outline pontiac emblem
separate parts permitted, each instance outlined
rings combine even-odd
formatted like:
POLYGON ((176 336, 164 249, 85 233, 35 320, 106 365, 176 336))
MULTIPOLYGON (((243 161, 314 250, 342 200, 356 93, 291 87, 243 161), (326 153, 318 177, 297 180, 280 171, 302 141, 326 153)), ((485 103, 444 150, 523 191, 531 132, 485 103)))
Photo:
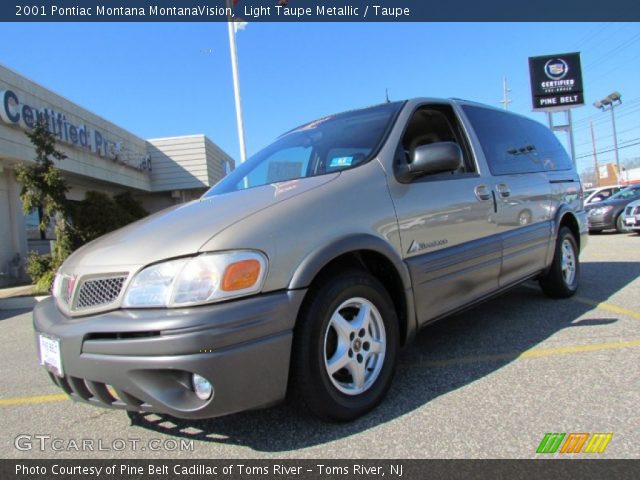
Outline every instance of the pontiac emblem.
POLYGON ((72 295, 76 279, 76 275, 70 275, 67 284, 66 293, 66 297, 70 299, 72 295))

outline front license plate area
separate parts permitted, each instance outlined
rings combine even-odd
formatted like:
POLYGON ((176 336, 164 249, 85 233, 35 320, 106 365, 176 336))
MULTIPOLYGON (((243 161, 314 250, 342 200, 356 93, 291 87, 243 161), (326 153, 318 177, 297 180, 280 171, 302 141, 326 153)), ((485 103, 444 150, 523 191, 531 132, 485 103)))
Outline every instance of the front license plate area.
POLYGON ((57 339, 43 335, 39 335, 40 357, 40 363, 59 377, 63 377, 64 375, 61 358, 60 347, 60 341, 57 339))

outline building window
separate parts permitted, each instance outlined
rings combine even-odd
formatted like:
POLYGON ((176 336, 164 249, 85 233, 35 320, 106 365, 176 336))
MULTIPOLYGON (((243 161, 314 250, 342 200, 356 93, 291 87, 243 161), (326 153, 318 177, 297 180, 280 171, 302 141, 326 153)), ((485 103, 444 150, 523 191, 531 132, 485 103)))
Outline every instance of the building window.
POLYGON ((42 215, 42 207, 32 210, 29 214, 25 216, 26 230, 28 240, 55 240, 54 223, 52 220, 44 231, 40 230, 39 226, 42 215))

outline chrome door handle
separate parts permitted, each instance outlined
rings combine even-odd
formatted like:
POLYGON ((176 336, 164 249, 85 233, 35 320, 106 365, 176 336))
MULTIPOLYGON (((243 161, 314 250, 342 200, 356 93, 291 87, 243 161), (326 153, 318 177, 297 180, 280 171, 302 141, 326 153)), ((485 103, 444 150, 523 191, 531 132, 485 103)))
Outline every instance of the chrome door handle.
POLYGON ((490 190, 488 189, 486 185, 479 185, 475 187, 474 192, 478 200, 483 201, 487 201, 491 199, 492 197, 490 190))
POLYGON ((496 185, 496 190, 500 198, 506 198, 510 196, 511 192, 508 186, 509 185, 503 184, 505 183, 501 183, 496 185))

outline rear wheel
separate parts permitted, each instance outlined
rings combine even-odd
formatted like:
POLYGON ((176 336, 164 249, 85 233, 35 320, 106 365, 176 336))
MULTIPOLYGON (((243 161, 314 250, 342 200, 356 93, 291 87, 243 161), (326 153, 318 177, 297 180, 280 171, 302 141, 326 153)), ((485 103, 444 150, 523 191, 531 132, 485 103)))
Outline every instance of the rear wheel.
POLYGON ((530 224, 532 220, 532 215, 530 211, 528 210, 524 210, 519 213, 518 220, 518 224, 522 226, 530 224))
POLYGON ((394 373, 399 345, 398 322, 392 301, 384 287, 372 276, 365 272, 353 271, 330 278, 312 290, 301 311, 295 331, 293 357, 293 392, 312 413, 321 418, 336 421, 352 420, 364 414, 380 403, 390 386, 394 373))
POLYGON ((577 243, 573 234, 569 228, 565 227, 561 227, 557 237, 553 261, 549 270, 540 280, 540 284, 543 291, 546 295, 555 298, 566 298, 572 296, 577 290, 578 286, 579 268, 579 264, 577 243))

